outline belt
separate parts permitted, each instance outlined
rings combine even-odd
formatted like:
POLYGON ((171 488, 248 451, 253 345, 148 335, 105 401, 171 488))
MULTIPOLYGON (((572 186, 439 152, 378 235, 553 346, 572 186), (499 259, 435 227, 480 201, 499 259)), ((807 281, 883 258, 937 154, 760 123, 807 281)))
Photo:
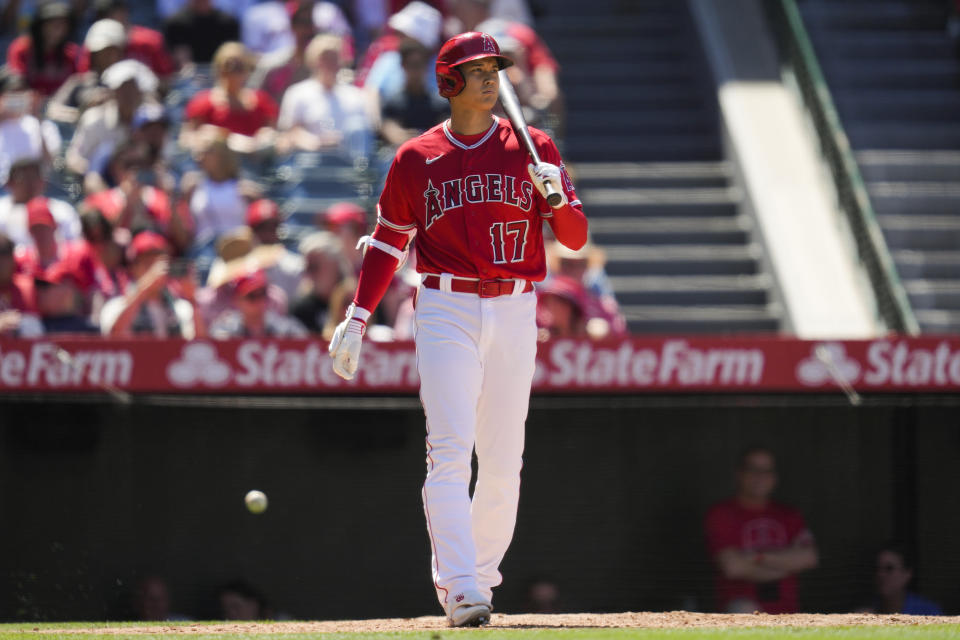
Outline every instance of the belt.
MULTIPOLYGON (((482 298, 489 298, 513 294, 516 281, 495 279, 481 280, 469 280, 453 278, 451 282, 451 290, 454 292, 475 294, 482 298)), ((423 287, 440 290, 440 276, 434 275, 428 275, 423 278, 423 287)), ((522 292, 531 292, 534 288, 532 281, 526 281, 522 292)))

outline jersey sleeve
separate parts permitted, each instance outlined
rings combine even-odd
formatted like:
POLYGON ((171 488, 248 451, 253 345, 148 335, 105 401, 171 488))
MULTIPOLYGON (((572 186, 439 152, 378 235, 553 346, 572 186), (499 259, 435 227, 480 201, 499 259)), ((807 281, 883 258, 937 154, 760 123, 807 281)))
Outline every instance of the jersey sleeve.
POLYGON ((184 119, 189 121, 197 119, 206 121, 209 110, 210 100, 209 92, 205 91, 194 96, 186 105, 184 113, 184 119))
POLYGON ((416 220, 405 185, 410 182, 403 179, 405 159, 410 157, 402 147, 393 162, 388 173, 385 184, 377 205, 377 222, 387 228, 397 232, 412 233, 416 227, 416 220))
MULTIPOLYGON (((560 154, 553 141, 544 133, 541 138, 537 141, 538 152, 543 162, 553 164, 559 167, 561 172, 562 186, 570 205, 582 210, 582 204, 577 195, 572 181, 566 169, 560 154)), ((551 208, 542 197, 538 195, 538 199, 543 217, 551 217, 552 213, 551 208)))

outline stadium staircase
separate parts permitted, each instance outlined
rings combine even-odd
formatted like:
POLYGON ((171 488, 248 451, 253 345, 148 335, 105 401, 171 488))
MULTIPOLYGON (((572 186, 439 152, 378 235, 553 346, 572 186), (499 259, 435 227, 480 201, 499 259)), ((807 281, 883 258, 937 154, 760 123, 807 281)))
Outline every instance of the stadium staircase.
POLYGON ((960 118, 960 65, 954 45, 946 33, 946 3, 940 0, 803 0, 798 4, 860 168, 881 227, 922 332, 955 332, 960 330, 960 118))
POLYGON ((561 64, 561 84, 566 97, 567 121, 563 152, 591 223, 592 240, 606 252, 609 277, 632 332, 683 333, 769 332, 781 329, 781 309, 772 299, 772 277, 763 269, 763 248, 751 240, 752 219, 741 211, 742 194, 733 184, 731 165, 724 160, 715 89, 686 2, 665 0, 550 0, 536 28, 561 64))

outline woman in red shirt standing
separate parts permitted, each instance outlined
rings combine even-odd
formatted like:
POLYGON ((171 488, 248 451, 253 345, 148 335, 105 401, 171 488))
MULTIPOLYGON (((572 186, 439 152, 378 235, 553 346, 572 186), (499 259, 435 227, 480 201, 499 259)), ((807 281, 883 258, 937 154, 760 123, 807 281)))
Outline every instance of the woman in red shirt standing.
POLYGON ((67 41, 74 27, 74 18, 70 5, 66 2, 55 0, 48 0, 39 3, 29 28, 29 33, 17 37, 10 45, 7 52, 7 65, 25 78, 29 86, 45 97, 52 95, 64 82, 70 76, 77 71, 80 49, 78 44, 67 41))
POLYGON ((186 121, 181 136, 181 145, 194 150, 198 142, 198 130, 205 125, 212 125, 229 131, 228 145, 235 151, 242 153, 250 153, 271 145, 275 136, 275 125, 278 113, 278 105, 266 92, 245 87, 252 68, 248 52, 242 44, 237 42, 226 42, 218 49, 213 60, 217 81, 213 88, 198 92, 187 104, 184 117, 186 121))

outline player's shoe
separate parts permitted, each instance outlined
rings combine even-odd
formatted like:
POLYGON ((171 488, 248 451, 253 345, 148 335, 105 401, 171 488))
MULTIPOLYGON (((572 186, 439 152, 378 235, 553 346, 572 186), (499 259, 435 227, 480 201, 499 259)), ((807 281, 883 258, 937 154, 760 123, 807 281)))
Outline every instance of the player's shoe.
POLYGON ((488 624, 491 616, 492 606, 490 602, 479 593, 475 591, 467 591, 453 596, 453 601, 448 610, 448 622, 451 627, 475 627, 488 624))

